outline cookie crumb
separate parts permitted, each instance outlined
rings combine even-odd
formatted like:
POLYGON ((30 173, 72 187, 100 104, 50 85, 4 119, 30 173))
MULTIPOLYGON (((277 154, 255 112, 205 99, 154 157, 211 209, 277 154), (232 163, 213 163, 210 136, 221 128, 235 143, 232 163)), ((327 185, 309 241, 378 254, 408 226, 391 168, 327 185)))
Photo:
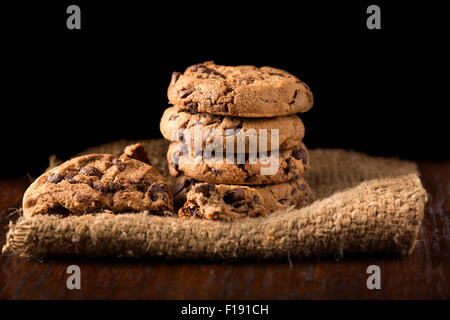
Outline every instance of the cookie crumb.
POLYGON ((126 158, 131 158, 151 165, 151 163, 149 159, 146 151, 144 147, 139 143, 136 144, 127 146, 124 150, 123 154, 120 157, 121 159, 126 158))

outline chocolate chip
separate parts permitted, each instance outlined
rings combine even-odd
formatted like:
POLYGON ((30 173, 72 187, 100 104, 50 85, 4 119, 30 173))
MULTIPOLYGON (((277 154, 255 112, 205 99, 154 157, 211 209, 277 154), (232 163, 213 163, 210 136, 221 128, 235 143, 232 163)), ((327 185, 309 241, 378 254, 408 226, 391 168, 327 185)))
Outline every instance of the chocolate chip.
POLYGON ((296 97, 298 93, 298 90, 295 90, 293 97, 291 102, 287 103, 290 105, 294 104, 295 102, 296 97))
POLYGON ((141 177, 141 178, 137 180, 130 179, 129 178, 127 182, 131 185, 135 187, 137 191, 142 192, 146 192, 149 188, 150 187, 148 182, 141 177))
POLYGON ((178 115, 172 115, 169 119, 169 121, 172 121, 178 118, 178 115))
POLYGON ((195 102, 191 102, 186 104, 186 105, 189 109, 189 112, 192 114, 197 114, 198 112, 198 104, 195 102))
POLYGON ((226 113, 228 113, 229 112, 228 105, 224 104, 219 104, 214 107, 217 108, 219 112, 226 113))
POLYGON ((258 205, 260 204, 260 200, 258 195, 255 195, 253 198, 253 202, 258 205))
POLYGON ((190 186, 191 182, 189 179, 184 179, 182 182, 177 185, 174 189, 174 193, 175 195, 179 193, 184 189, 190 186))
POLYGON ((195 90, 195 88, 190 88, 186 89, 180 90, 179 94, 180 98, 184 99, 185 98, 192 94, 195 90))
MULTIPOLYGON (((203 153, 203 158, 206 160, 208 160, 214 158, 215 158, 215 150, 210 151, 212 152, 207 152, 205 151, 204 153, 201 151, 197 151, 196 154, 196 155, 201 156, 202 154, 203 153)), ((221 171, 214 168, 210 168, 210 170, 214 173, 220 173, 221 171)))
POLYGON ((198 70, 198 66, 196 65, 195 65, 191 67, 191 71, 194 72, 196 72, 198 70))
POLYGON ((283 77, 285 77, 285 75, 280 73, 269 72, 269 75, 275 75, 283 77))
POLYGON ((203 65, 199 65, 198 67, 200 68, 199 72, 202 73, 204 73, 211 74, 214 70, 203 65))
POLYGON ((213 69, 205 66, 203 65, 199 65, 198 68, 200 73, 205 73, 209 75, 211 74, 219 77, 225 79, 226 77, 224 75, 213 69))
POLYGON ((213 74, 223 79, 227 78, 222 74, 216 71, 214 71, 213 74))
POLYGON ((297 169, 297 167, 293 164, 289 164, 288 168, 288 172, 287 173, 291 172, 295 172, 297 169))
POLYGON ((148 191, 152 200, 153 201, 157 201, 159 197, 159 195, 163 195, 163 197, 166 192, 167 194, 167 189, 165 185, 163 184, 157 184, 153 183, 148 189, 148 191))
POLYGON ((179 166, 178 164, 174 164, 172 163, 170 164, 171 166, 177 174, 178 177, 179 174, 179 170, 178 172, 179 166))
POLYGON ((290 172, 294 172, 296 170, 296 166, 293 164, 292 164, 290 159, 288 159, 290 158, 286 159, 286 166, 287 167, 283 168, 284 174, 286 174, 286 175, 290 173, 290 172))
POLYGON ((92 185, 93 189, 106 193, 108 190, 108 189, 107 185, 103 183, 100 181, 94 181, 92 185))
POLYGON ((123 162, 118 159, 113 159, 112 162, 112 164, 117 166, 119 170, 119 171, 123 171, 124 170, 126 166, 123 162))
POLYGON ((307 152, 303 149, 299 149, 297 150, 293 150, 292 152, 292 156, 298 160, 302 160, 302 161, 305 165, 307 162, 308 156, 307 152))
POLYGON ((121 170, 121 172, 125 170, 126 166, 125 163, 121 162, 117 164, 117 166, 119 170, 120 172, 121 170))
POLYGON ((167 188, 166 185, 162 184, 152 184, 150 187, 151 190, 156 192, 159 193, 165 193, 167 192, 167 188))
POLYGON ((180 72, 173 72, 171 82, 173 86, 179 78, 180 78, 181 74, 180 72))
POLYGON ((117 183, 113 182, 111 183, 110 184, 110 191, 112 192, 116 192, 120 190, 121 188, 122 190, 124 186, 121 185, 117 183))
POLYGON ((306 185, 305 184, 301 184, 299 187, 299 189, 304 191, 305 189, 306 191, 306 185))
POLYGON ((35 205, 37 201, 35 200, 37 199, 27 199, 24 204, 25 209, 26 208, 29 208, 35 205))
POLYGON ((199 184, 195 186, 194 190, 196 191, 194 192, 199 192, 203 194, 204 196, 208 197, 210 196, 210 192, 215 190, 215 185, 206 183, 202 183, 204 184, 199 184))
POLYGON ((48 182, 56 184, 57 183, 58 183, 64 179, 65 178, 61 175, 57 173, 54 173, 50 174, 47 178, 48 182))
POLYGON ((210 170, 214 175, 218 175, 222 173, 222 171, 214 168, 210 168, 212 169, 210 170))
POLYGON ((228 204, 234 203, 245 199, 245 194, 242 188, 238 187, 237 188, 227 195, 223 197, 224 201, 228 204))
POLYGON ((80 173, 89 176, 96 176, 100 177, 102 176, 102 172, 98 169, 94 167, 84 166, 86 167, 81 168, 80 173))
MULTIPOLYGON (((149 188, 148 184, 144 183, 139 183, 135 185, 137 190, 138 191, 143 193, 147 192, 149 188)), ((154 200, 155 202, 155 200, 152 196, 152 200, 154 200)))
POLYGON ((257 180, 257 176, 249 176, 243 181, 250 183, 255 182, 257 180))
POLYGON ((229 87, 227 87, 224 92, 224 94, 227 94, 233 91, 233 88, 229 87))
POLYGON ((280 199, 279 201, 278 199, 278 203, 282 204, 286 204, 287 200, 288 199, 280 199))
POLYGON ((297 189, 293 188, 295 189, 292 189, 291 194, 292 195, 296 194, 297 193, 297 189))
POLYGON ((77 183, 76 182, 73 178, 77 175, 73 173, 69 173, 71 174, 67 174, 65 177, 65 181, 66 180, 71 184, 77 183))

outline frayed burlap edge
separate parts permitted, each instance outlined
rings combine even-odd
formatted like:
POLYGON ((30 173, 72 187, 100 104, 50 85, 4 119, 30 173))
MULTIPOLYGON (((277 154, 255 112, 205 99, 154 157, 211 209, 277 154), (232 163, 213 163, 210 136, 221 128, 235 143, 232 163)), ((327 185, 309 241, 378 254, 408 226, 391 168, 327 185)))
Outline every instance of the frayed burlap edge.
POLYGON ((20 218, 15 224, 11 223, 3 253, 13 253, 24 257, 43 258, 51 256, 118 257, 135 257, 181 259, 279 258, 286 257, 294 258, 315 257, 330 255, 341 257, 346 253, 389 252, 409 255, 413 251, 423 217, 427 196, 422 186, 414 163, 393 159, 375 158, 359 153, 340 150, 319 150, 311 150, 312 167, 306 177, 313 191, 314 202, 305 208, 274 213, 264 218, 249 218, 232 222, 209 221, 154 216, 147 212, 115 215, 102 213, 62 218, 57 216, 39 215, 29 218, 20 218))

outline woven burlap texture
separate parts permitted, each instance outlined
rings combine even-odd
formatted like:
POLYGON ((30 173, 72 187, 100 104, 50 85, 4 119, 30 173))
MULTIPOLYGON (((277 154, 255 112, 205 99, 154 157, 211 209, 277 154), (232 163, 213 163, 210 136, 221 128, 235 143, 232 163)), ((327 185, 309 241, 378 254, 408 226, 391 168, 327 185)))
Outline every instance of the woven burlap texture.
MULTIPOLYGON (((113 215, 100 213, 62 218, 57 216, 39 215, 28 218, 19 218, 15 225, 11 222, 3 252, 17 254, 24 257, 43 258, 52 256, 119 257, 162 257, 173 259, 284 258, 316 257, 330 255, 341 257, 346 253, 363 252, 390 252, 408 255, 413 251, 423 217, 424 207, 427 200, 426 192, 421 184, 415 164, 411 162, 370 156, 360 153, 336 149, 331 150, 315 149, 310 151, 312 167, 305 177, 313 190, 313 204, 299 210, 291 209, 260 218, 248 218, 232 222, 204 221, 195 218, 161 217, 143 213, 113 215)), ((153 165, 168 176, 165 157, 168 142, 158 139, 139 141, 146 147, 153 165)), ((134 142, 123 140, 90 149, 83 153, 109 153, 120 154, 125 146, 134 142)))

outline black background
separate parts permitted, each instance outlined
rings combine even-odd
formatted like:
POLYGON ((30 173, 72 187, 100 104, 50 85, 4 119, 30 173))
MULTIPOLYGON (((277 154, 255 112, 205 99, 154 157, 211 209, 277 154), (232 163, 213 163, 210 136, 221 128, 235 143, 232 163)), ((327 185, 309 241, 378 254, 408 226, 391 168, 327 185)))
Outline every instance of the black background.
POLYGON ((191 64, 211 60, 219 64, 236 64, 268 65, 288 70, 307 83, 315 94, 315 105, 311 111, 301 116, 306 126, 305 144, 310 148, 333 147, 353 149, 375 155, 397 156, 410 159, 448 159, 446 101, 437 98, 439 92, 445 92, 448 81, 444 71, 447 65, 440 62, 448 36, 440 27, 445 21, 438 17, 445 9, 428 1, 426 6, 409 2, 359 1, 276 1, 178 2, 82 1, 63 1, 2 4, 0 20, 2 24, 2 75, 1 130, 2 138, 1 176, 37 174, 46 167, 48 155, 53 154, 65 158, 90 146, 122 138, 134 139, 160 137, 158 120, 167 104, 166 92, 172 71, 182 71, 191 64), (366 7, 377 3, 381 8, 382 30, 366 29, 366 7), (81 30, 67 30, 66 25, 66 7, 77 3, 81 8, 81 30))

